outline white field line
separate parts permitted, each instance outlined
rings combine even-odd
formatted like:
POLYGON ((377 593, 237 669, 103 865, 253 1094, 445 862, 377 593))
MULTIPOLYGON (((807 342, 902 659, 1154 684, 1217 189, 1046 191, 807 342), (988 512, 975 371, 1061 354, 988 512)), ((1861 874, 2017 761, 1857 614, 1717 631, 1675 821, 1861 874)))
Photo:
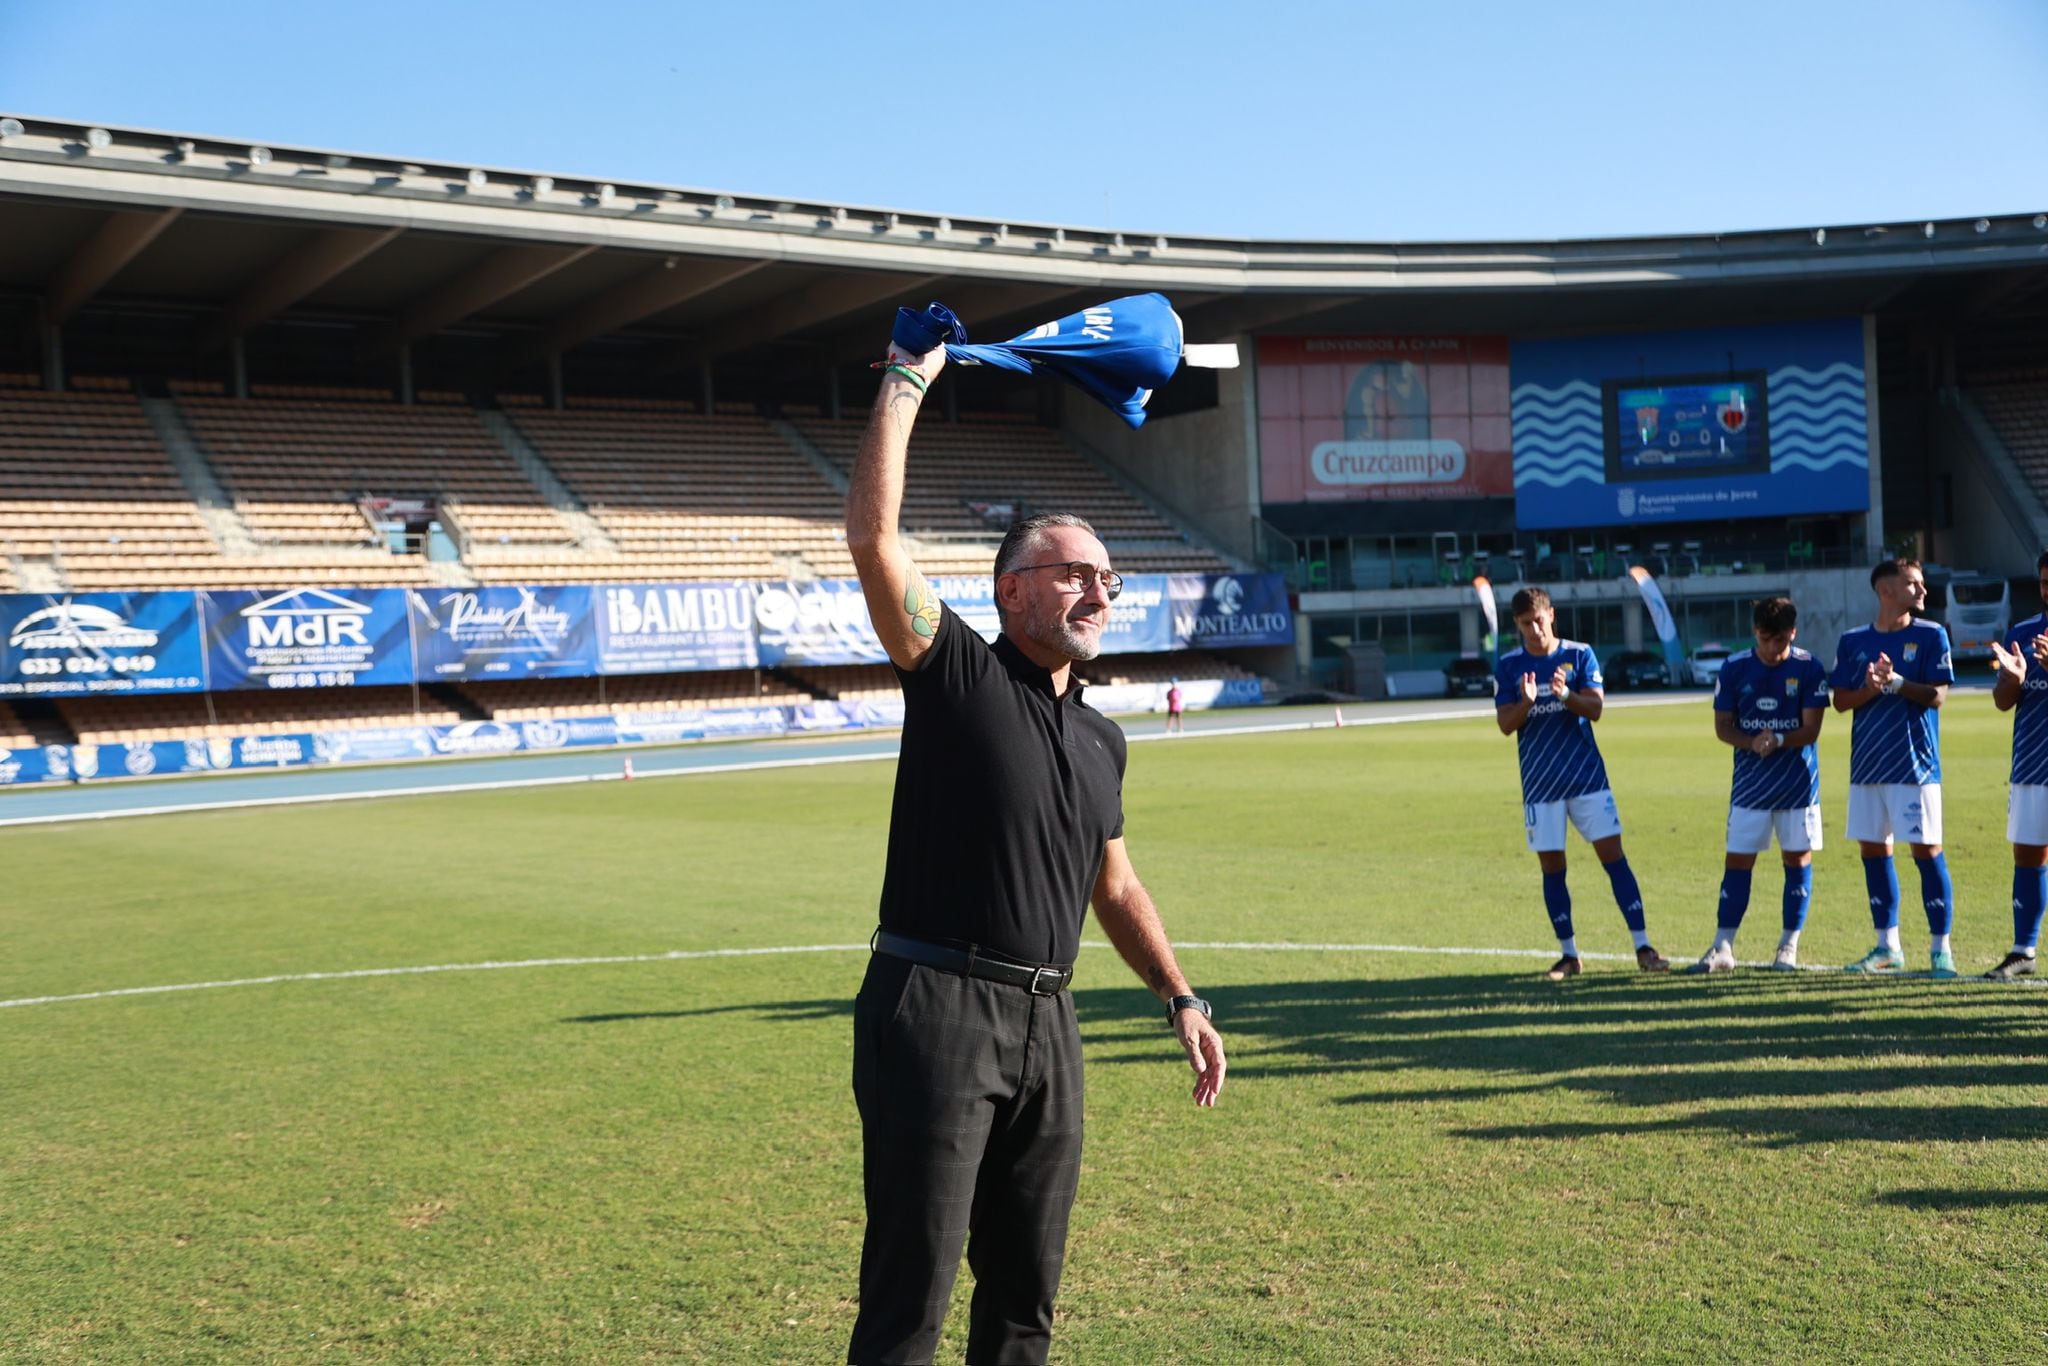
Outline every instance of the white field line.
MULTIPOLYGON (((0 816, 0 827, 49 824, 195 812, 566 785, 623 780, 623 771, 559 776, 391 787, 354 791, 155 805, 19 817, 0 816)), ((1131 743, 1386 725, 1457 719, 1490 715, 1477 709, 1343 720, 1285 722, 1196 729, 1177 736, 1161 733, 1128 736, 1131 743)), ((896 758, 894 750, 872 753, 785 759, 766 759, 648 771, 635 775, 642 780, 873 761, 896 758)), ((1698 697, 1684 696, 1627 699, 1616 706, 1651 706, 1696 701, 1698 697)))
MULTIPOLYGON (((541 787, 625 780, 623 770, 614 772, 372 789, 368 790, 163 805, 14 818, 0 818, 0 826, 29 825, 229 809, 295 805, 392 797, 440 795, 490 790, 541 787)), ((636 779, 649 780, 656 778, 859 762, 896 757, 887 753, 762 760, 637 773, 636 779)))
MULTIPOLYGON (((801 954, 866 952, 868 944, 860 943, 669 951, 663 953, 507 960, 290 973, 247 978, 121 988, 89 992, 0 1000, 0 1009, 149 995, 280 984, 444 973, 665 962, 801 954)), ((1185 941, 1176 946, 1183 950, 1392 954, 1550 959, 1555 950, 1355 943, 1306 943, 1230 941, 1185 941)), ((1587 960, 1631 962, 1634 955, 1582 951, 1580 956, 1587 960)), ((1083 941, 1083 949, 1105 949, 1112 946, 1098 941, 1083 941)), ((1902 979, 1915 980, 1918 974, 1898 974, 1902 979)), ((1807 971, 1833 971, 1815 966, 1807 971)), ((2048 984, 2029 981, 2029 987, 2048 984)))

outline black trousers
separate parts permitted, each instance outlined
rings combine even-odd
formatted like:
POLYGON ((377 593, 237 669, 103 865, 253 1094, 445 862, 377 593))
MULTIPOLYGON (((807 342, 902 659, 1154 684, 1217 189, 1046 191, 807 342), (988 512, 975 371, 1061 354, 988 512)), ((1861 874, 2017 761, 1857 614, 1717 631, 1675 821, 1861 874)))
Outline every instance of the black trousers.
POLYGON ((853 1089, 862 1119, 867 1220, 860 1270, 860 1308, 847 1356, 851 1363, 931 1362, 965 1241, 974 1281, 967 1357, 969 1363, 1043 1363, 1049 1350, 1052 1316, 1081 1156, 1083 1092, 1080 1043, 1071 995, 1035 996, 1021 988, 952 974, 879 954, 873 957, 856 1003, 853 1089))

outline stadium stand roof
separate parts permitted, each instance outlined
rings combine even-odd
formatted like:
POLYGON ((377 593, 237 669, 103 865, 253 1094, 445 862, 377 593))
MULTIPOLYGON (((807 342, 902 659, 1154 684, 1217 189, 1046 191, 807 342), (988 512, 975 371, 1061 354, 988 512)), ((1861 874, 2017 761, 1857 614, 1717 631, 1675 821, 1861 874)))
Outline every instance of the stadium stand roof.
POLYGON ((208 354, 271 320, 319 318, 350 329, 366 359, 457 329, 470 331, 516 366, 601 339, 632 343, 659 374, 780 347, 825 367, 865 359, 874 349, 875 313, 888 305, 943 297, 988 336, 1112 295, 1158 288, 1176 300, 1195 339, 1262 331, 1484 330, 1531 333, 1871 312, 1927 290, 1980 311, 2030 303, 2048 286, 2048 214, 1664 237, 1542 242, 1378 243, 1222 239, 988 220, 331 151, 18 116, 0 122, 0 298, 45 329, 97 308, 150 309, 193 319, 189 346, 208 354))

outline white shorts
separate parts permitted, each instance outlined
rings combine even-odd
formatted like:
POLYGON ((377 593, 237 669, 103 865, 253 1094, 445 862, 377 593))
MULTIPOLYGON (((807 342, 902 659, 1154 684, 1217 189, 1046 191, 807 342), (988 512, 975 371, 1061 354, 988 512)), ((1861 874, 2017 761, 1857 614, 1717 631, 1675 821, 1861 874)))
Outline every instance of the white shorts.
POLYGON ((1726 851, 1731 854, 1759 854, 1769 850, 1774 834, 1782 851, 1790 853, 1817 851, 1823 847, 1823 828, 1820 808, 1817 804, 1805 808, 1771 811, 1731 806, 1728 819, 1726 851))
POLYGON ((1897 838, 1910 844, 1933 845, 1942 844, 1942 796, 1940 784, 1893 783, 1889 784, 1853 784, 1849 787, 1847 837, 1863 842, 1882 843, 1897 838))
POLYGON ((1611 789, 1571 798, 1525 805, 1525 826, 1529 849, 1533 852, 1552 852, 1566 849, 1566 819, 1589 843, 1620 834, 1622 829, 1611 789))
POLYGON ((2031 845, 2048 845, 2048 786, 2029 784, 2014 784, 2010 786, 2007 834, 2009 843, 2031 845))

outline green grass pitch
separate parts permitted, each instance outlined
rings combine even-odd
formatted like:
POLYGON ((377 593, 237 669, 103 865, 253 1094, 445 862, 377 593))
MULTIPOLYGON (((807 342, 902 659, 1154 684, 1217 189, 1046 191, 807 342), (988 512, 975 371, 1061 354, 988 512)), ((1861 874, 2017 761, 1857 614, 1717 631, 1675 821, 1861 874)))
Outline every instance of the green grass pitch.
MULTIPOLYGON (((1512 744, 1478 719, 1134 745, 1126 796, 1130 847, 1177 940, 1528 949, 1535 956, 1186 948, 1183 964, 1215 1006, 1233 1061, 1221 1107, 1198 1113, 1155 1005, 1106 949, 1085 950, 1076 992, 1089 1054, 1089 1140, 1054 1348, 1058 1361, 2038 1360, 2048 1348, 2048 993, 2023 985, 1768 974, 1651 978, 1613 960, 1560 987, 1537 980, 1550 943, 1533 858, 1523 850, 1512 744)), ((831 1360, 843 1358, 861 1222, 848 1026, 864 954, 839 951, 304 981, 0 1008, 0 1360, 831 1360)), ((315 971, 863 942, 872 924, 892 767, 881 764, 180 816, 0 831, 0 999, 315 971)), ((1600 728, 1657 944, 1677 962, 1695 959, 1711 936, 1730 760, 1699 703, 1612 711, 1600 728)), ((1944 718, 1958 963, 1980 973, 2009 943, 2004 724, 1982 692, 1958 694, 1944 718)), ((1841 836, 1848 726, 1833 716, 1823 743, 1827 829, 1804 958, 1842 964, 1870 941, 1855 847, 1841 836)), ((1629 942, 1589 850, 1574 844, 1572 881, 1583 947, 1622 955, 1629 942)), ((1740 950, 1754 961, 1776 943, 1777 879, 1766 860, 1740 950)), ((1911 868, 1904 868, 1908 962, 1925 964, 1925 932, 1911 868)), ((967 1271, 940 1358, 960 1359, 967 1271)))

